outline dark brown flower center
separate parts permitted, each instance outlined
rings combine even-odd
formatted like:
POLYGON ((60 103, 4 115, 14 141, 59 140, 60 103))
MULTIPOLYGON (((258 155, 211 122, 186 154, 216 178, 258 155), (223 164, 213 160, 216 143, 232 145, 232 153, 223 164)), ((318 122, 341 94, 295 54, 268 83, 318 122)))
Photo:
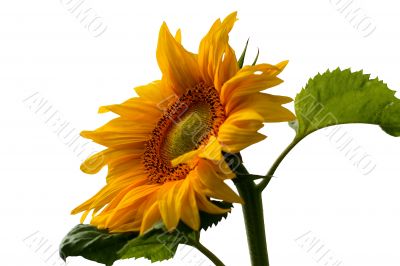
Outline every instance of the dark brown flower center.
POLYGON ((183 179, 191 171, 191 167, 187 164, 183 164, 173 167, 170 161, 186 153, 197 149, 201 145, 206 143, 210 136, 217 136, 218 130, 220 126, 225 120, 225 113, 217 92, 214 87, 207 87, 202 83, 189 90, 170 106, 167 109, 164 114, 157 123, 149 141, 147 141, 143 161, 146 170, 149 176, 150 181, 157 183, 163 183, 169 181, 183 179))

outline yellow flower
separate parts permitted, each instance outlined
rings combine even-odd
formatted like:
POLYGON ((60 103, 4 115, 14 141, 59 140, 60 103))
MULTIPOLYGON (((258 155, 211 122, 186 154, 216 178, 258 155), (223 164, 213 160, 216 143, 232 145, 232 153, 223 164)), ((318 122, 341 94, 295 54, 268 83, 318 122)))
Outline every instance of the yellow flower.
POLYGON ((90 157, 81 166, 82 171, 91 174, 97 173, 103 166, 108 165, 107 185, 94 196, 72 211, 73 214, 84 212, 81 223, 93 209, 91 224, 101 228, 106 228, 113 232, 136 231, 145 232, 157 222, 162 221, 168 230, 173 230, 180 220, 195 230, 199 230, 200 225, 199 210, 213 214, 225 213, 228 209, 222 209, 211 203, 210 198, 232 202, 242 203, 241 198, 223 181, 236 177, 222 157, 222 152, 236 153, 250 145, 263 140, 265 136, 257 132, 262 127, 264 122, 277 122, 294 120, 294 115, 280 105, 290 102, 291 98, 267 94, 260 92, 283 82, 277 76, 286 66, 287 60, 276 65, 260 64, 239 69, 235 54, 228 42, 228 35, 236 20, 236 13, 232 13, 223 21, 217 20, 200 43, 198 54, 189 53, 181 44, 181 34, 179 30, 174 38, 165 23, 161 26, 157 50, 157 60, 162 73, 162 79, 135 89, 139 97, 130 99, 123 103, 101 107, 99 113, 110 111, 120 115, 95 131, 83 131, 81 135, 107 147, 105 150, 90 157))

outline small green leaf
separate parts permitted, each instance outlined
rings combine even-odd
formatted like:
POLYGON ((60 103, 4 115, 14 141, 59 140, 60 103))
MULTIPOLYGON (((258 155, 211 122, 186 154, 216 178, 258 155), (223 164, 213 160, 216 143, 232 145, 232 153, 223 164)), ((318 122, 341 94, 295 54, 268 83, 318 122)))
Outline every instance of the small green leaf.
POLYGON ((307 84, 296 97, 295 102, 295 107, 298 123, 297 138, 302 138, 311 133, 319 129, 334 125, 353 123, 362 123, 380 125, 384 131, 393 136, 400 136, 400 100, 395 97, 395 91, 389 89, 386 84, 376 78, 371 80, 369 75, 365 74, 361 71, 357 72, 352 72, 348 69, 344 70, 337 69, 320 74, 309 80, 307 84))
POLYGON ((195 241, 196 241, 196 233, 187 229, 184 225, 181 225, 180 228, 184 228, 169 232, 163 229, 159 229, 155 228, 142 236, 141 236, 129 241, 118 253, 121 259, 136 258, 146 258, 154 262, 166 260, 173 258, 179 245, 180 244, 184 244, 189 245, 195 241))
POLYGON ((241 55, 238 60, 238 64, 239 68, 242 68, 244 63, 245 56, 247 51, 249 40, 249 38, 246 43, 245 47, 241 55))
POLYGON ((80 224, 73 228, 62 241, 60 245, 60 255, 63 260, 71 256, 81 256, 87 259, 105 264, 107 266, 111 266, 119 257, 117 253, 127 242, 138 235, 134 233, 115 233, 117 234, 110 233, 106 230, 98 230, 95 226, 80 224))
MULTIPOLYGON (((229 212, 228 212, 221 214, 211 214, 204 212, 200 212, 201 229, 206 230, 214 225, 217 225, 220 221, 228 216, 229 212)), ((230 209, 234 206, 231 203, 220 201, 211 200, 211 202, 220 208, 225 209, 230 209)))

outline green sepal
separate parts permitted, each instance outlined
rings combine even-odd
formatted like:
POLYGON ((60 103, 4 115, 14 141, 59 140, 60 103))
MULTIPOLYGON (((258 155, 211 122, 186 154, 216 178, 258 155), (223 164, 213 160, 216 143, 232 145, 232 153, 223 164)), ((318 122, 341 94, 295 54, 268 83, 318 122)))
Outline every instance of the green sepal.
POLYGON ((252 66, 256 65, 257 61, 258 61, 259 55, 260 50, 258 49, 257 48, 257 53, 255 58, 252 64, 252 66))
POLYGON ((248 46, 249 42, 249 38, 246 42, 245 48, 244 49, 241 55, 238 60, 238 65, 240 69, 243 67, 244 61, 248 46))
MULTIPOLYGON (((246 55, 249 42, 249 38, 246 42, 246 44, 241 55, 238 60, 238 65, 240 70, 243 67, 245 58, 246 55)), ((259 52, 260 52, 258 48, 257 53, 255 59, 253 61, 252 66, 256 65, 257 62, 259 57, 259 52)))
MULTIPOLYGON (((201 229, 206 230, 213 226, 215 226, 221 221, 225 218, 225 220, 230 212, 229 210, 228 212, 221 214, 211 214, 204 212, 201 211, 200 213, 201 229)), ((224 209, 230 209, 234 206, 230 203, 222 201, 221 201, 218 201, 212 200, 210 201, 218 207, 224 209)))

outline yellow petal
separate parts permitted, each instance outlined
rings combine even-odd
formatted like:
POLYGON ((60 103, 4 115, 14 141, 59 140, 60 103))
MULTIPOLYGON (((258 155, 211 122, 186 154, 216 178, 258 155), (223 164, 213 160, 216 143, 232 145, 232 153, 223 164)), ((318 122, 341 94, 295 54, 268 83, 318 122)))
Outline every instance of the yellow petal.
POLYGON ((227 44, 225 49, 225 53, 223 54, 223 58, 219 65, 218 66, 216 75, 214 77, 214 85, 217 90, 220 91, 224 83, 231 79, 238 71, 239 67, 237 63, 237 59, 234 50, 227 44))
POLYGON ((145 122, 139 119, 134 119, 126 117, 120 117, 113 119, 104 125, 96 129, 95 131, 101 132, 112 131, 126 133, 133 133, 150 131, 155 125, 157 121, 157 117, 152 117, 151 115, 147 115, 145 122))
POLYGON ((93 155, 84 161, 81 165, 81 170, 86 173, 90 174, 94 174, 101 170, 106 164, 120 160, 129 158, 133 160, 140 157, 142 152, 139 148, 136 153, 134 149, 106 149, 93 155))
POLYGON ((267 137, 257 132, 257 127, 253 128, 242 128, 235 125, 231 123, 225 123, 220 127, 219 131, 218 140, 222 143, 222 147, 225 152, 234 153, 240 152, 240 151, 249 146, 263 140, 267 137))
POLYGON ((161 71, 166 81, 167 85, 171 87, 178 96, 182 95, 188 89, 193 87, 200 82, 200 75, 196 56, 184 49, 182 45, 172 36, 166 24, 164 22, 160 30, 157 51, 157 60, 161 71))
POLYGON ((160 186, 157 184, 146 184, 144 185, 138 186, 132 189, 127 193, 124 196, 120 201, 119 204, 113 209, 123 209, 132 206, 133 203, 134 205, 136 201, 141 200, 145 197, 160 189, 160 186))
MULTIPOLYGON (((230 102, 229 106, 226 111, 229 120, 234 116, 248 112, 247 109, 258 114, 262 117, 262 122, 281 122, 292 121, 296 119, 295 115, 289 110, 281 105, 293 101, 290 97, 278 96, 262 93, 255 93, 250 95, 238 98, 231 103, 230 102)), ((240 126, 236 122, 236 126, 240 126)))
POLYGON ((182 207, 181 214, 181 218, 183 222, 194 230, 198 231, 200 227, 200 218, 196 200, 195 195, 193 189, 190 184, 187 180, 181 188, 181 190, 185 190, 182 194, 181 200, 185 203, 182 207))
POLYGON ((270 108, 276 109, 278 107, 284 108, 280 105, 292 102, 293 100, 292 98, 284 96, 273 95, 264 93, 254 93, 249 95, 234 99, 233 99, 225 109, 226 113, 228 116, 232 113, 234 113, 244 109, 252 109, 261 114, 261 116, 265 112, 270 108))
POLYGON ((155 225, 155 223, 161 220, 161 214, 160 216, 159 206, 157 201, 155 201, 152 206, 151 206, 146 209, 146 213, 143 218, 143 220, 141 224, 140 233, 142 235, 144 234, 155 225))
MULTIPOLYGON (((116 196, 114 198, 106 207, 103 211, 103 213, 106 213, 111 212, 118 207, 118 206, 121 202, 126 196, 129 193, 133 190, 144 185, 148 185, 148 179, 147 174, 143 174, 140 178, 133 180, 130 185, 121 190, 119 194, 116 196)), ((154 191, 158 191, 156 190, 160 188, 158 187, 153 187, 154 191)))
POLYGON ((236 169, 237 165, 232 165, 234 164, 228 165, 229 164, 225 161, 225 157, 224 159, 220 160, 216 166, 215 172, 216 170, 216 176, 222 180, 228 179, 232 179, 236 177, 235 173, 231 170, 234 169, 236 169))
MULTIPOLYGON (((128 181, 122 181, 118 183, 114 183, 111 185, 108 184, 94 196, 74 209, 71 213, 76 214, 85 211, 81 218, 81 223, 83 223, 90 211, 94 208, 93 216, 101 208, 107 204, 111 202, 111 203, 117 199, 119 203, 118 199, 122 193, 123 196, 127 193, 123 191, 130 188, 143 185, 147 182, 146 176, 141 175, 137 175, 135 178, 128 181)), ((109 207, 110 205, 106 206, 109 207)))
MULTIPOLYGON (((188 177, 186 178, 190 180, 195 196, 196 200, 199 210, 212 214, 221 214, 226 212, 230 210, 231 209, 224 209, 217 206, 211 202, 210 203, 209 197, 211 197, 210 192, 208 188, 204 183, 200 181, 203 178, 199 174, 197 167, 196 170, 192 171, 188 177)), ((219 173, 217 178, 221 180, 223 180, 222 176, 225 174, 219 173)), ((231 176, 227 175, 229 176, 227 177, 233 177, 231 176)), ((211 167, 214 168, 214 166, 211 167)))
POLYGON ((76 214, 86 210, 90 210, 98 207, 102 207, 108 203, 125 187, 130 183, 130 180, 123 182, 118 183, 120 184, 115 184, 112 186, 107 185, 104 187, 91 198, 77 207, 73 210, 72 209, 71 214, 76 214))
MULTIPOLYGON (((267 94, 260 93, 255 95, 251 101, 252 103, 252 108, 262 115, 264 119, 264 122, 279 122, 292 121, 296 119, 295 115, 289 110, 281 106, 282 102, 285 103, 292 101, 292 99, 288 97, 276 96, 271 95, 267 94)), ((246 104, 246 102, 243 103, 246 104)))
POLYGON ((179 221, 181 213, 181 206, 183 203, 176 199, 176 195, 183 181, 173 181, 169 182, 163 184, 158 194, 159 209, 164 223, 167 229, 170 231, 175 229, 179 221))
MULTIPOLYGON (((121 225, 117 228, 113 229, 108 229, 110 233, 116 233, 131 232, 135 232, 140 230, 140 220, 135 220, 134 222, 128 223, 121 225)), ((106 229, 108 228, 103 228, 106 229)))
POLYGON ((90 174, 94 174, 100 171, 107 163, 105 156, 106 150, 104 150, 93 155, 88 158, 81 164, 80 169, 85 173, 90 174))
POLYGON ((105 113, 110 111, 122 116, 135 119, 137 121, 143 119, 148 119, 148 117, 155 117, 155 119, 161 116, 163 111, 158 106, 154 104, 154 102, 144 100, 146 99, 137 98, 132 98, 120 104, 109 105, 107 106, 103 106, 99 108, 99 113, 105 113))
POLYGON ((214 33, 218 31, 221 26, 221 20, 217 19, 212 26, 209 31, 206 35, 202 40, 199 47, 198 57, 200 72, 204 81, 208 84, 213 84, 214 76, 216 72, 216 67, 214 64, 214 58, 218 58, 218 53, 213 52, 214 47, 212 45, 214 33), (217 56, 214 55, 217 54, 217 56))
POLYGON ((160 110, 164 110, 169 104, 171 102, 175 100, 176 100, 176 96, 174 92, 167 86, 166 87, 165 81, 156 80, 146 85, 137 87, 135 89, 136 93, 143 99, 147 101, 153 102, 155 106, 159 108, 160 110))
POLYGON ((199 209, 205 212, 212 214, 222 214, 227 212, 231 209, 224 209, 220 208, 211 202, 210 202, 208 198, 201 193, 197 193, 196 196, 196 198, 199 209))
POLYGON ((198 157, 218 161, 222 159, 222 149, 221 144, 220 144, 215 136, 211 136, 208 141, 206 145, 202 145, 197 149, 186 153, 176 158, 171 161, 172 166, 175 167, 179 165, 180 164, 185 163, 191 165, 192 163, 192 165, 196 163, 195 159, 198 157))
POLYGON ((201 158, 205 158, 210 160, 219 161, 222 159, 223 159, 222 152, 222 148, 218 140, 215 136, 211 136, 206 146, 202 149, 201 153, 199 153, 199 157, 201 158))
POLYGON ((229 202, 242 203, 242 199, 227 185, 221 179, 216 176, 218 174, 214 171, 214 167, 212 162, 205 160, 201 160, 198 166, 198 173, 200 180, 204 185, 206 190, 209 194, 209 196, 229 202))
POLYGON ((210 30, 202 40, 199 47, 199 55, 198 59, 201 73, 204 81, 209 85, 213 84, 218 91, 222 84, 233 76, 238 70, 237 60, 233 49, 228 45, 229 34, 236 20, 237 12, 235 12, 226 17, 223 22, 217 20, 213 25, 210 30))
POLYGON ((143 151, 144 147, 144 142, 148 140, 152 130, 145 128, 137 129, 136 132, 132 132, 126 133, 127 132, 103 131, 82 131, 80 135, 85 138, 91 139, 95 142, 99 144, 104 146, 116 148, 117 147, 121 148, 124 146, 128 146, 132 148, 132 152, 135 153, 134 148, 136 147, 137 152, 143 151))
POLYGON ((175 35, 175 40, 179 43, 183 42, 182 41, 182 34, 180 29, 178 29, 175 35))
MULTIPOLYGON (((159 190, 159 186, 154 184, 152 185, 142 185, 135 188, 125 195, 119 203, 115 208, 111 210, 105 211, 105 213, 111 213, 107 219, 104 224, 108 228, 117 228, 126 224, 131 223, 137 221, 142 221, 145 209, 144 209, 147 198, 152 195, 159 190)), ((96 216, 92 221, 96 224, 96 216)))
POLYGON ((284 61, 276 65, 265 64, 261 64, 253 66, 246 66, 239 70, 237 74, 231 79, 225 83, 221 89, 221 102, 228 105, 233 97, 239 97, 253 93, 258 92, 277 85, 284 82, 276 76, 283 70, 287 63, 287 61, 284 61))
POLYGON ((144 168, 142 162, 141 155, 136 158, 129 157, 125 158, 121 158, 120 160, 112 161, 108 162, 107 182, 108 183, 109 183, 128 178, 129 176, 133 176, 137 175, 144 174, 144 168))
POLYGON ((200 153, 202 152, 201 149, 198 149, 191 151, 181 155, 176 158, 172 160, 171 161, 172 166, 175 167, 179 165, 179 164, 188 163, 192 161, 199 156, 200 153))

